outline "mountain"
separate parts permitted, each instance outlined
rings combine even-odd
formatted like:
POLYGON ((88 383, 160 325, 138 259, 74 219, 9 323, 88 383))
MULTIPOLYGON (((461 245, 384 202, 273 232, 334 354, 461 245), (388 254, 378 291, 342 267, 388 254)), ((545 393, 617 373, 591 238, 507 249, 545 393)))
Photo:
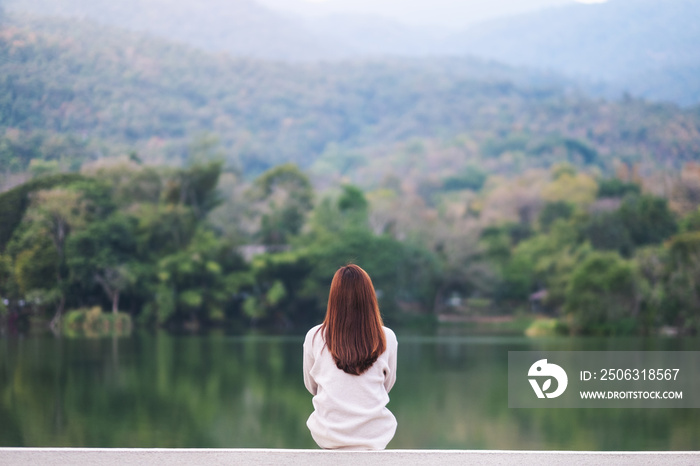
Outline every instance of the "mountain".
POLYGON ((700 32, 698 0, 616 0, 595 4, 574 4, 544 9, 480 23, 460 33, 450 33, 434 28, 420 28, 368 15, 331 15, 314 19, 306 19, 268 8, 252 0, 126 0, 116 2, 105 0, 4 0, 8 10, 92 20, 181 42, 212 52, 226 52, 234 56, 288 61, 292 62, 392 56, 415 57, 472 55, 509 64, 564 74, 592 93, 616 98, 625 92, 652 100, 662 100, 687 105, 700 103, 700 32))
POLYGON ((645 164, 645 169, 678 168, 700 156, 700 115, 697 110, 627 98, 616 102, 587 97, 557 78, 476 59, 462 58, 391 59, 310 63, 269 62, 214 54, 153 37, 84 20, 56 19, 10 14, 0 31, 0 166, 3 172, 24 171, 39 158, 78 168, 83 160, 136 151, 146 161, 181 163, 192 155, 192 143, 205 134, 216 134, 229 163, 252 175, 284 161, 310 167, 321 161, 326 168, 342 170, 348 164, 371 164, 395 157, 404 158, 387 166, 389 171, 403 163, 427 163, 423 176, 429 176, 437 156, 441 169, 450 172, 470 161, 506 175, 567 160, 578 165, 594 165, 609 172, 619 160, 645 164))
POLYGON ((227 52, 235 56, 279 60, 309 60, 336 57, 346 54, 345 47, 306 29, 302 22, 270 10, 250 0, 130 0, 110 1, 106 0, 5 0, 6 8, 10 11, 20 11, 50 16, 92 20, 104 24, 147 33, 214 52, 227 52))
POLYGON ((514 65, 547 69, 580 79, 606 82, 635 95, 654 100, 666 100, 686 104, 700 103, 700 80, 696 78, 700 69, 700 4, 695 0, 612 0, 605 3, 588 5, 580 4, 554 8, 483 23, 451 38, 464 52, 514 65))
POLYGON ((299 61, 392 55, 412 56, 443 53, 441 35, 432 30, 410 27, 395 21, 368 15, 329 15, 323 18, 307 19, 269 9, 252 0, 200 0, 196 2, 185 0, 125 0, 118 2, 103 0, 5 0, 9 10, 44 15, 93 20, 104 24, 147 33, 164 38, 178 41, 213 52, 229 52, 232 56, 291 61, 299 61))

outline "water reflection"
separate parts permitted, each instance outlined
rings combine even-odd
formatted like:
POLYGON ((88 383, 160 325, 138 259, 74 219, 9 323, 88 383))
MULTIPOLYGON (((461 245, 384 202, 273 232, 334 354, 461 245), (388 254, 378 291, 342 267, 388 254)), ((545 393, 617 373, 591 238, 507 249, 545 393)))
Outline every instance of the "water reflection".
MULTIPOLYGON (((222 335, 180 337, 160 334, 138 335, 128 339, 80 340, 41 338, 0 340, 0 444, 7 446, 160 447, 237 447, 316 448, 304 424, 313 406, 301 378, 301 337, 226 336, 222 335)), ((700 445, 700 416, 693 409, 509 409, 507 405, 507 351, 520 350, 700 350, 698 340, 644 339, 530 339, 515 337, 466 336, 448 332, 432 337, 399 333, 399 374, 390 405, 400 424, 390 448, 532 449, 603 450, 696 450, 700 445)))

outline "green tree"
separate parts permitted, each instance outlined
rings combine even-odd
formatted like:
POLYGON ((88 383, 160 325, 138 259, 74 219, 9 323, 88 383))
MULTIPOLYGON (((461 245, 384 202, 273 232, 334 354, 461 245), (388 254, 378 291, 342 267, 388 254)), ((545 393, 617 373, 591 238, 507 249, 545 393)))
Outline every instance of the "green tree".
POLYGON ((635 246, 641 246, 651 244, 657 244, 668 238, 676 232, 678 228, 677 223, 672 212, 668 209, 668 200, 647 194, 639 196, 627 196, 620 207, 618 213, 624 223, 635 246))
POLYGON ((634 257, 635 265, 640 277, 640 317, 645 331, 665 324, 676 325, 675 316, 669 298, 669 285, 668 278, 670 265, 670 258, 669 249, 664 246, 647 246, 636 249, 634 257))
POLYGON ((307 214, 313 206, 313 189, 307 176, 295 164, 283 164, 269 170, 256 179, 249 195, 252 201, 256 203, 256 209, 260 218, 259 237, 264 244, 286 244, 291 237, 299 233, 305 221, 307 214))
POLYGON ((55 314, 51 322, 52 328, 56 328, 64 310, 66 300, 65 289, 66 285, 65 260, 65 246, 67 238, 71 231, 79 228, 84 225, 87 203, 79 191, 63 188, 57 188, 50 190, 44 190, 34 193, 31 207, 26 214, 29 221, 37 225, 51 241, 57 254, 57 263, 55 269, 55 279, 58 301, 55 314))
POLYGON ((666 284, 667 306, 666 322, 689 332, 697 332, 700 328, 700 232, 694 231, 677 235, 669 241, 669 254, 668 275, 666 284))
POLYGON ((604 250, 614 250, 625 256, 629 257, 632 253, 635 245, 625 222, 623 218, 616 212, 606 212, 594 214, 583 226, 582 231, 583 236, 589 241, 594 248, 604 250))
POLYGON ((630 256, 636 247, 659 243, 673 235, 677 230, 677 223, 665 199, 649 195, 628 195, 617 210, 593 214, 582 229, 584 235, 596 249, 616 250, 626 257, 630 256))
POLYGON ((284 328, 296 326, 302 327, 315 323, 320 305, 314 298, 304 295, 304 282, 314 266, 301 251, 288 251, 279 253, 264 254, 254 258, 250 265, 249 282, 242 288, 245 292, 245 299, 242 304, 242 310, 245 316, 255 325, 262 324, 284 328))
POLYGON ((86 179, 82 176, 74 173, 69 173, 44 177, 35 179, 0 194, 0 250, 4 250, 8 242, 10 241, 15 230, 21 223, 25 213, 31 203, 31 194, 40 190, 47 190, 57 186, 68 186, 75 182, 86 179))
POLYGON ((172 325, 180 325, 186 322, 198 325, 223 320, 229 306, 242 283, 238 275, 244 267, 240 258, 231 247, 217 238, 213 232, 200 228, 196 232, 189 244, 184 248, 161 258, 157 265, 157 300, 149 307, 149 311, 156 314, 156 321, 172 325))
POLYGON ((510 260, 504 265, 503 272, 502 296, 512 299, 526 300, 532 292, 543 289, 547 290, 546 304, 553 309, 559 309, 564 303, 564 293, 573 269, 589 252, 589 247, 579 244, 576 230, 573 224, 562 219, 558 219, 552 224, 549 232, 536 235, 518 244, 514 249, 510 260))
POLYGON ((700 231, 700 206, 693 212, 692 212, 682 219, 679 226, 682 233, 694 231, 700 231))
POLYGON ((557 201, 553 202, 548 202, 541 211, 539 217, 539 222, 540 228, 544 231, 548 231, 553 222, 558 219, 570 219, 574 212, 574 206, 566 201, 557 201))
POLYGON ((178 169, 166 182, 163 193, 164 201, 169 204, 182 205, 190 208, 197 219, 202 219, 213 209, 220 204, 221 200, 216 189, 223 164, 220 160, 207 163, 197 163, 185 169, 178 169))
POLYGON ((636 326, 635 319, 639 312, 638 276, 633 263, 622 258, 615 252, 592 252, 573 271, 566 292, 565 310, 573 315, 575 329, 580 332, 601 334, 629 332, 636 326))
POLYGON ((121 293, 134 283, 134 275, 130 270, 132 262, 136 261, 136 223, 135 219, 120 212, 116 212, 106 218, 97 220, 88 224, 85 228, 71 235, 67 243, 67 248, 69 252, 67 264, 72 274, 73 280, 80 281, 86 289, 90 290, 95 283, 99 285, 108 297, 113 313, 117 313, 119 309, 119 298, 121 293))

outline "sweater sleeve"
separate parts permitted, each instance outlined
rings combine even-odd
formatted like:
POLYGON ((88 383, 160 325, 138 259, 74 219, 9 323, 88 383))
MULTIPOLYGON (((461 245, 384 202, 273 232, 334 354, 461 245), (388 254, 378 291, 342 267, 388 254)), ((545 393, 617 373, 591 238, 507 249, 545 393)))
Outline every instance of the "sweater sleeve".
POLYGON ((303 345, 303 371, 304 383, 308 391, 315 396, 317 393, 317 384, 312 377, 310 373, 315 361, 313 351, 313 334, 310 339, 308 334, 303 345))
POLYGON ((387 351, 389 351, 388 358, 388 371, 385 375, 384 386, 387 392, 388 393, 392 388, 396 380, 397 358, 397 342, 395 334, 390 329, 387 333, 387 351))

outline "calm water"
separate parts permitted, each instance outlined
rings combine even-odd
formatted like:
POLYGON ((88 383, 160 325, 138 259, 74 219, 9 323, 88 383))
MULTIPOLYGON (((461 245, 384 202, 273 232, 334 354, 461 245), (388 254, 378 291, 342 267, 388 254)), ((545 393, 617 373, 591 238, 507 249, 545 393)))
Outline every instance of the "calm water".
MULTIPOLYGON (((74 340, 45 337, 0 340, 0 446, 133 447, 243 447, 316 448, 304 424, 312 409, 311 398, 302 383, 301 348, 303 337, 230 336, 196 336, 178 337, 163 334, 138 336, 128 339, 74 340)), ((627 450, 700 450, 700 410, 686 409, 553 409, 543 410, 507 408, 507 351, 512 350, 700 350, 699 340, 673 340, 529 339, 517 337, 467 336, 447 333, 431 336, 415 336, 399 331, 399 373, 389 406, 398 420, 398 432, 388 448, 627 450)))

